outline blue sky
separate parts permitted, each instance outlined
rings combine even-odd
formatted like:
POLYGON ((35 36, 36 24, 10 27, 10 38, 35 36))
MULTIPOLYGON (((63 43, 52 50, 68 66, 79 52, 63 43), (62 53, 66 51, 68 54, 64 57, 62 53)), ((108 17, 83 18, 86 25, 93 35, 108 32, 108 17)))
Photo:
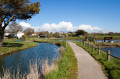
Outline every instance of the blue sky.
POLYGON ((39 14, 35 15, 32 19, 25 21, 17 21, 19 22, 23 22, 27 23, 33 27, 40 27, 44 25, 45 23, 50 25, 51 24, 56 23, 54 24, 59 25, 61 21, 62 22, 69 22, 71 23, 73 27, 79 27, 81 25, 88 25, 92 27, 97 27, 104 30, 105 31, 107 31, 120 32, 119 27, 120 29, 120 0, 32 0, 33 2, 40 1, 41 5, 40 9, 41 9, 39 14))

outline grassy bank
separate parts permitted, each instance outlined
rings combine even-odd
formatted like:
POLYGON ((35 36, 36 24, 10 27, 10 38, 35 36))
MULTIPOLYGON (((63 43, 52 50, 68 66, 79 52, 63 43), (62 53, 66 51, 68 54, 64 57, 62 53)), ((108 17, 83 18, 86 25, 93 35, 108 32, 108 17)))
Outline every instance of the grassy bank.
POLYGON ((0 55, 1 55, 14 52, 17 51, 28 48, 33 47, 37 45, 37 43, 33 42, 21 41, 23 42, 15 42, 15 40, 13 39, 5 39, 3 45, 0 49, 0 55))
POLYGON ((63 39, 70 40, 81 40, 86 38, 83 36, 80 37, 78 36, 74 37, 66 37, 63 39))
POLYGON ((108 76, 109 79, 120 79, 120 60, 112 57, 111 58, 110 60, 107 60, 107 53, 106 53, 102 51, 101 51, 99 55, 98 53, 98 49, 95 49, 93 52, 92 48, 88 48, 88 46, 84 46, 81 42, 75 42, 77 45, 83 48, 91 54, 91 56, 92 56, 101 64, 102 68, 107 76, 108 76))
POLYGON ((38 41, 35 42, 46 43, 48 43, 55 44, 59 46, 64 46, 65 47, 66 46, 66 42, 64 41, 48 41, 50 40, 45 41, 41 40, 43 41, 38 40, 38 41))
MULTIPOLYGON (((105 36, 106 37, 113 37, 113 39, 120 39, 120 36, 118 35, 96 35, 98 40, 103 40, 105 36)), ((89 37, 94 37, 94 35, 89 35, 89 37)))
MULTIPOLYGON (((120 36, 118 35, 95 35, 97 36, 97 40, 103 40, 105 36, 106 37, 113 37, 114 41, 116 39, 120 39, 120 36)), ((86 36, 82 36, 81 37, 77 36, 73 37, 66 37, 62 39, 71 40, 84 40, 86 36)), ((94 35, 86 35, 89 37, 95 38, 94 37, 94 35)))
MULTIPOLYGON (((28 67, 30 71, 24 75, 23 76, 19 74, 19 70, 18 73, 15 75, 10 73, 9 70, 10 69, 4 71, 4 75, 1 77, 4 79, 17 79, 15 78, 20 79, 37 79, 41 78, 39 79, 44 79, 45 76, 45 79, 77 79, 77 71, 78 69, 77 64, 77 60, 74 53, 69 45, 67 45, 67 48, 65 44, 67 44, 63 41, 50 41, 46 40, 42 41, 38 40, 36 41, 43 42, 56 44, 60 44, 60 45, 65 47, 65 52, 59 54, 61 54, 61 55, 57 62, 55 64, 53 63, 50 65, 47 64, 49 63, 43 64, 41 73, 38 72, 38 68, 40 68, 36 66, 38 66, 36 63, 30 64, 30 67, 28 67), (46 74, 47 72, 47 76, 46 74)), ((10 47, 11 49, 12 50, 19 50, 23 48, 26 48, 32 46, 37 45, 37 43, 31 42, 14 42, 14 40, 5 40, 4 44, 2 48, 0 48, 0 53, 1 51, 6 52, 6 48, 9 52, 10 47)))
POLYGON ((109 43, 107 42, 96 42, 96 43, 93 41, 86 41, 86 43, 89 43, 97 47, 119 47, 120 46, 120 42, 109 43))
POLYGON ((58 69, 53 71, 45 76, 46 78, 47 79, 77 79, 77 71, 78 69, 77 64, 77 60, 73 51, 69 45, 67 45, 66 50, 65 52, 61 54, 60 60, 57 62, 58 69))
MULTIPOLYGON (((35 37, 27 38, 27 40, 48 40, 46 39, 53 40, 57 40, 61 39, 68 40, 84 40, 86 36, 77 36, 71 37, 73 36, 67 36, 69 37, 61 38, 53 38, 55 37, 49 38, 39 38, 35 37)), ((119 40, 120 38, 120 36, 118 35, 95 35, 97 36, 97 40, 103 40, 105 36, 106 37, 113 37, 113 40, 119 40)), ((92 37, 93 39, 94 35, 87 35, 88 37, 92 37)))
POLYGON ((109 43, 103 42, 98 42, 94 45, 101 47, 116 47, 120 46, 120 42, 109 43))

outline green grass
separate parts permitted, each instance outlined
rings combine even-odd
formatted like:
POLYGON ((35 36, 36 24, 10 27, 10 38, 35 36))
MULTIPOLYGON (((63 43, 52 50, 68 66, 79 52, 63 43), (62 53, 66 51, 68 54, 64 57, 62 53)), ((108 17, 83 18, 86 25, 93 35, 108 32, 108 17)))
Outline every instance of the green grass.
MULTIPOLYGON (((120 36, 118 35, 95 35, 97 36, 97 40, 103 40, 105 36, 106 37, 113 37, 113 39, 120 39, 120 36)), ((68 40, 84 40, 86 36, 80 36, 82 37, 77 36, 73 37, 71 36, 66 37, 61 39, 68 40)), ((40 41, 47 39, 45 38, 41 38, 33 37, 29 37, 31 38, 27 38, 27 40, 42 40, 40 41)), ((62 38, 49 38, 51 40, 60 39, 62 38)), ((94 37, 94 35, 87 35, 90 37, 94 37)))
MULTIPOLYGON (((97 40, 103 40, 105 36, 106 37, 113 37, 113 39, 120 39, 120 36, 118 35, 95 35, 97 36, 97 40)), ((76 40, 85 39, 86 36, 79 37, 78 36, 74 37, 66 37, 62 39, 71 40, 76 40)), ((94 35, 88 35, 88 37, 94 37, 94 35)))
POLYGON ((98 54, 98 49, 95 49, 93 52, 92 48, 88 48, 88 46, 84 46, 81 42, 75 42, 77 45, 83 48, 91 54, 91 56, 93 56, 101 65, 103 70, 108 77, 110 79, 120 79, 120 60, 112 57, 111 58, 108 62, 107 58, 107 54, 104 52, 102 50, 100 54, 98 54))
POLYGON ((39 38, 38 38, 36 39, 35 40, 35 41, 40 42, 49 43, 56 44, 62 46, 64 46, 66 50, 65 52, 61 54, 60 58, 57 63, 56 63, 58 67, 57 70, 55 70, 51 72, 45 76, 46 78, 47 79, 77 79, 77 71, 78 69, 77 64, 77 60, 74 53, 69 45, 66 47, 66 42, 64 41, 58 41, 42 38, 43 39, 39 38))
POLYGON ((65 52, 61 54, 60 60, 57 62, 58 69, 51 72, 45 76, 46 78, 47 79, 77 79, 77 71, 78 69, 77 64, 77 60, 73 51, 69 45, 68 45, 65 52))
MULTIPOLYGON (((59 61, 55 64, 58 66, 57 70, 55 70, 51 72, 45 76, 46 78, 47 79, 77 79, 77 71, 78 69, 77 64, 77 60, 75 56, 73 51, 72 50, 68 44, 67 48, 65 44, 66 44, 65 41, 58 41, 42 40, 40 41, 38 38, 36 41, 49 43, 56 44, 60 44, 62 46, 66 47, 65 49, 67 50, 63 53, 61 55, 59 61)), ((0 53, 3 53, 11 51, 19 51, 19 50, 35 46, 38 44, 34 42, 28 42, 22 41, 24 42, 15 42, 15 40, 13 39, 5 39, 4 42, 3 47, 0 48, 0 53)))
POLYGON ((80 40, 85 39, 84 35, 83 37, 75 36, 77 37, 66 37, 62 39, 71 40, 80 40))
MULTIPOLYGON (((120 35, 96 35, 97 37, 97 39, 104 39, 104 37, 113 37, 113 39, 120 39, 120 35)), ((94 35, 89 35, 89 37, 94 37, 94 35)))
POLYGON ((64 46, 65 47, 66 46, 66 42, 64 41, 55 40, 45 39, 46 38, 38 39, 38 38, 34 40, 37 42, 50 43, 55 44, 60 46, 64 46))
POLYGON ((16 39, 5 39, 3 45, 0 49, 0 54, 3 54, 11 52, 11 53, 17 51, 28 48, 33 47, 37 45, 37 43, 33 42, 24 42, 26 41, 19 42, 15 42, 16 39))

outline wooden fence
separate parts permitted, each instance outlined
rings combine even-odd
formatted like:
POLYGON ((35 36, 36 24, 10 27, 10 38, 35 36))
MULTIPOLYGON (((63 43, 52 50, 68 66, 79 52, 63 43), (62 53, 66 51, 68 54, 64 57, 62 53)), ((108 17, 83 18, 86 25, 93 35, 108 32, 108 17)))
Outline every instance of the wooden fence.
POLYGON ((88 43, 87 44, 84 40, 83 42, 80 43, 84 45, 84 46, 88 46, 88 48, 92 48, 92 52, 93 51, 96 49, 98 49, 98 54, 102 53, 101 52, 101 51, 107 53, 107 60, 110 60, 111 57, 113 57, 120 60, 120 58, 113 56, 109 50, 107 51, 100 49, 100 47, 97 47, 92 44, 88 43))

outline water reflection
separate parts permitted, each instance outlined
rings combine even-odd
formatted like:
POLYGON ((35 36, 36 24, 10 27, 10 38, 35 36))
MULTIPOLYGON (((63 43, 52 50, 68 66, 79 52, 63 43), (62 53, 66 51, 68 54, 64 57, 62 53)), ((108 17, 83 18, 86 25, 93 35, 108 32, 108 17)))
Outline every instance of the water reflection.
POLYGON ((83 41, 81 40, 69 40, 61 39, 57 39, 53 41, 83 41))
POLYGON ((48 59, 48 62, 51 62, 53 58, 57 57, 59 56, 58 49, 59 47, 55 45, 46 43, 38 43, 38 46, 31 48, 27 49, 14 53, 10 55, 4 56, 0 56, 0 71, 2 74, 2 67, 4 67, 6 69, 10 69, 11 71, 16 70, 19 65, 19 67, 22 73, 27 72, 29 63, 30 60, 34 61, 38 59, 43 60, 48 59))
MULTIPOLYGON (((98 42, 104 42, 104 40, 95 40, 98 42)), ((120 42, 120 40, 111 40, 114 42, 120 42)), ((109 42, 107 39, 106 42, 109 42)))
POLYGON ((103 48, 100 48, 107 51, 110 50, 110 51, 112 55, 117 57, 120 58, 120 47, 107 47, 103 48))

